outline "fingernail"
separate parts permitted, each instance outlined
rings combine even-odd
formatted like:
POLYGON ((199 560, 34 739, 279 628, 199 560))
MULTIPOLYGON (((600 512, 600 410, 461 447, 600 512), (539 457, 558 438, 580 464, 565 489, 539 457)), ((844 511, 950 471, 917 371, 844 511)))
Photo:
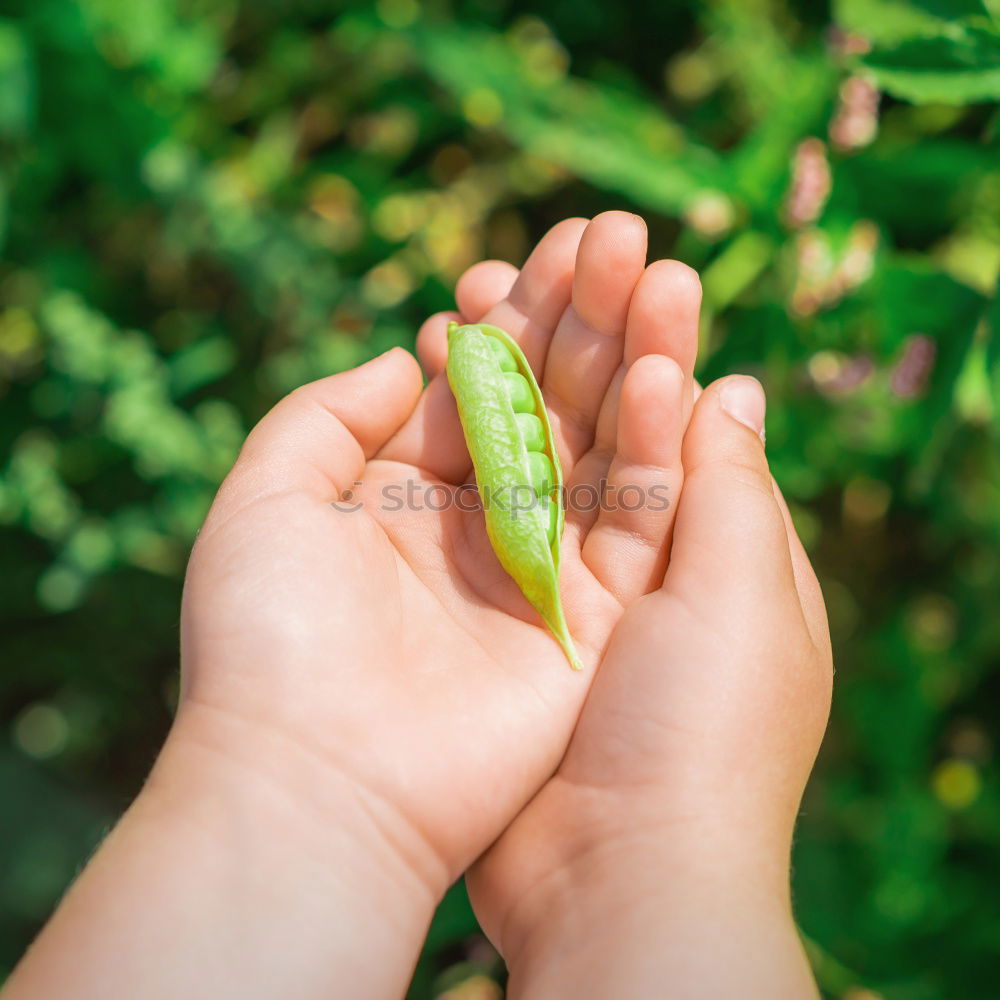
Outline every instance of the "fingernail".
POLYGON ((763 389, 757 380, 748 376, 739 376, 728 379, 721 388, 720 401, 723 410, 736 420, 748 427, 763 439, 766 401, 763 389))

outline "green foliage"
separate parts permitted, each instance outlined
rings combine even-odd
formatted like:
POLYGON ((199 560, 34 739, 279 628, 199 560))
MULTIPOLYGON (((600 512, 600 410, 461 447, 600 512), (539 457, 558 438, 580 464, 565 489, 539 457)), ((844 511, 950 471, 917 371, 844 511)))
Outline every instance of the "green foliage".
POLYGON ((919 102, 939 101, 959 104, 1000 98, 1000 38, 995 31, 968 26, 959 34, 909 38, 892 47, 875 50, 863 60, 863 65, 873 72, 880 85, 895 96, 919 102))
POLYGON ((878 43, 874 49, 861 58, 861 65, 873 74, 880 87, 895 96, 919 103, 939 102, 959 105, 974 102, 1000 99, 1000 10, 991 11, 981 0, 882 0, 839 0, 838 12, 843 24, 878 43))
MULTIPOLYGON (((139 8, 126 0, 8 0, 0 27, 0 590, 5 615, 0 700, 9 746, 0 756, 0 791, 7 806, 0 844, 0 969, 11 966, 97 838, 136 790, 168 725, 177 690, 176 631, 180 582, 190 541, 246 430, 282 392, 412 339, 426 314, 452 305, 451 287, 464 267, 487 255, 521 262, 532 241, 559 218, 626 206, 649 218, 652 254, 683 258, 705 275, 701 379, 740 369, 760 376, 769 392, 768 453, 825 587, 839 667, 833 722, 802 816, 794 861, 797 912, 826 995, 911 1000, 991 997, 1000 921, 994 874, 1000 831, 996 697, 1000 665, 1000 322, 995 290, 1000 248, 1000 177, 997 166, 998 28, 996 0, 840 0, 832 6, 776 0, 717 0, 657 5, 645 16, 593 0, 572 4, 420 5, 414 0, 359 3, 150 0, 139 8)), ((460 888, 438 913, 412 993, 432 997, 470 975, 499 976, 460 888)))

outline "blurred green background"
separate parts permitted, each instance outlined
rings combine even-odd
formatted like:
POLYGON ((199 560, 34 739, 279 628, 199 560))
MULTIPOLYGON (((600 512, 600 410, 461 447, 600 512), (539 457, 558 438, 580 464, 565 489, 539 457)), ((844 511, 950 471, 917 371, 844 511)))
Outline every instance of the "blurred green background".
MULTIPOLYGON (((0 642, 0 974, 12 966, 92 847, 138 789, 169 724, 177 690, 178 596, 190 541, 247 428, 286 390, 412 340, 422 317, 453 304, 451 290, 462 269, 487 255, 520 263, 534 240, 560 218, 625 207, 649 220, 652 256, 678 256, 704 274, 703 380, 737 369, 760 376, 769 393, 768 452, 825 587, 839 667, 833 721, 798 829, 794 878, 798 916, 826 996, 853 999, 995 998, 1000 936, 1000 785, 996 747, 1000 709, 1000 339, 994 293, 1000 256, 999 13, 996 0, 719 0, 622 6, 594 0, 336 3, 319 0, 4 0, 0 25, 0 642)), ((504 976, 457 887, 436 918, 411 995, 492 1000, 504 976)))

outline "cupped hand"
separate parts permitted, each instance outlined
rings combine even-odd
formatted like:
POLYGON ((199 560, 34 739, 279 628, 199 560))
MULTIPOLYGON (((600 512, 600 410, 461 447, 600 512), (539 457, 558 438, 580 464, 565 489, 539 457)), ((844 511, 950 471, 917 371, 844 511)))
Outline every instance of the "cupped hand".
POLYGON ((443 367, 445 314, 433 318, 421 332, 419 350, 431 379, 424 389, 416 360, 402 350, 391 351, 358 369, 311 383, 287 397, 255 427, 213 506, 194 550, 186 582, 182 621, 183 687, 177 735, 266 776, 320 825, 362 819, 366 835, 390 845, 431 892, 441 892, 509 823, 558 765, 613 629, 628 604, 662 578, 681 475, 681 433, 691 398, 698 306, 698 281, 684 265, 663 261, 645 268, 646 236, 642 220, 624 213, 607 213, 591 221, 567 220, 545 235, 520 272, 493 262, 473 270, 458 288, 460 314, 503 327, 520 343, 542 385, 571 493, 574 487, 663 487, 670 502, 597 509, 569 510, 563 549, 562 591, 568 622, 586 669, 576 674, 490 550, 479 511, 464 510, 453 501, 472 469, 443 367))
MULTIPOLYGON (((582 978, 600 975, 599 963, 588 969, 587 949, 595 947, 594 923, 619 915, 609 975, 642 968, 676 984, 677 996, 807 996, 815 993, 793 931, 788 894, 790 844, 800 799, 824 732, 830 701, 833 660, 821 590, 768 468, 763 443, 764 395, 756 380, 735 375, 709 386, 697 400, 683 443, 684 490, 678 507, 666 573, 652 592, 632 602, 618 622, 565 756, 556 773, 469 876, 470 893, 484 928, 515 968, 526 969, 513 995, 574 996, 565 969, 576 969, 582 978), (546 969, 563 969, 561 988, 545 981, 546 969)), ((611 995, 592 977, 589 996, 611 995)), ((642 995, 620 982, 614 995, 642 995)))

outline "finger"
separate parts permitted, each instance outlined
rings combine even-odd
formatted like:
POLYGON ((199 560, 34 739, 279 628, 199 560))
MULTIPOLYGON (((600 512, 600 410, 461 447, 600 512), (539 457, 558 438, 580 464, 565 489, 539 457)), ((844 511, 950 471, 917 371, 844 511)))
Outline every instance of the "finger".
POLYGON ((445 370, 447 357, 447 327, 450 322, 466 323, 479 321, 485 314, 507 296, 519 272, 514 266, 502 261, 486 261, 472 266, 460 277, 456 287, 456 300, 459 311, 447 311, 434 314, 423 323, 417 336, 416 345, 417 354, 428 380, 445 370))
POLYGON ((613 211, 596 216, 583 234, 577 254, 571 306, 565 311, 553 336, 545 367, 542 385, 560 451, 570 469, 591 446, 601 402, 621 362, 630 301, 645 264, 648 236, 643 219, 630 213, 613 211))
POLYGON ((421 325, 416 338, 416 353, 427 380, 432 379, 444 370, 447 358, 447 327, 450 322, 463 322, 461 314, 455 311, 444 311, 432 315, 421 325))
POLYGON ((707 387, 696 404, 683 443, 684 487, 676 517, 670 563, 665 576, 664 589, 683 588, 685 597, 707 607, 716 605, 724 595, 747 600, 749 605, 763 591, 777 598, 790 594, 798 608, 787 533, 773 490, 762 439, 765 404, 763 391, 756 379, 732 375, 707 387))
POLYGON ((784 523, 788 540, 794 578, 805 620, 816 648, 824 652, 828 661, 832 659, 828 619, 821 588, 810 560, 795 528, 789 508, 776 481, 772 478, 772 489, 784 523))
MULTIPOLYGON (((479 320, 502 327, 520 344, 535 372, 540 372, 556 322, 569 304, 576 251, 587 221, 570 218, 553 227, 542 239, 529 257, 507 296, 479 320)), ((456 485, 464 481, 471 465, 451 390, 442 372, 429 383, 410 417, 380 452, 377 457, 418 466, 431 476, 456 485)))
POLYGON ((694 369, 698 347, 700 310, 702 297, 701 283, 696 271, 677 260, 660 260, 651 264, 641 276, 629 307, 625 343, 625 364, 630 366, 637 358, 650 354, 661 354, 674 359, 684 375, 683 395, 685 425, 691 413, 694 381, 694 369))
POLYGON ((685 376, 676 362, 659 354, 639 358, 629 369, 623 380, 616 455, 610 468, 602 506, 595 525, 583 545, 583 559, 599 581, 623 604, 659 586, 665 570, 676 503, 683 479, 681 448, 684 426, 682 408, 685 376))
MULTIPOLYGON (((682 413, 685 426, 690 416, 694 392, 698 391, 693 375, 697 350, 701 288, 697 273, 682 263, 670 259, 651 263, 640 276, 629 305, 625 337, 623 366, 613 379, 602 401, 591 449, 574 470, 574 479, 596 485, 608 477, 611 462, 615 454, 618 432, 620 390, 625 370, 639 358, 648 355, 661 355, 671 358, 683 372, 682 413)), ((593 512, 580 511, 567 520, 588 532, 596 519, 593 512)))
POLYGON ((517 341, 539 382, 555 328, 571 300, 575 266, 581 240, 589 222, 581 218, 571 218, 562 221, 548 231, 530 255, 506 297, 479 320, 502 328, 517 341))
MULTIPOLYGON (((589 491, 602 491, 602 485, 607 479, 617 448, 617 429, 621 394, 626 372, 624 365, 620 365, 607 389, 598 419, 594 441, 591 447, 573 466, 568 477, 568 485, 571 495, 583 496, 589 491)), ((568 505, 566 513, 566 531, 577 539, 581 549, 588 534, 596 522, 600 512, 598 506, 579 503, 568 505)))
POLYGON ((213 516, 223 516, 232 507, 272 493, 299 490, 329 499, 339 496, 362 477, 366 462, 410 415, 419 398, 422 379, 416 360, 402 348, 395 348, 360 367, 304 385, 284 398, 257 424, 248 437, 213 507, 213 516))
POLYGON ((518 269, 505 261, 487 260, 476 264, 467 269, 459 279, 456 286, 455 295, 458 311, 465 317, 467 322, 478 322, 503 299, 509 295, 519 275, 518 269))

